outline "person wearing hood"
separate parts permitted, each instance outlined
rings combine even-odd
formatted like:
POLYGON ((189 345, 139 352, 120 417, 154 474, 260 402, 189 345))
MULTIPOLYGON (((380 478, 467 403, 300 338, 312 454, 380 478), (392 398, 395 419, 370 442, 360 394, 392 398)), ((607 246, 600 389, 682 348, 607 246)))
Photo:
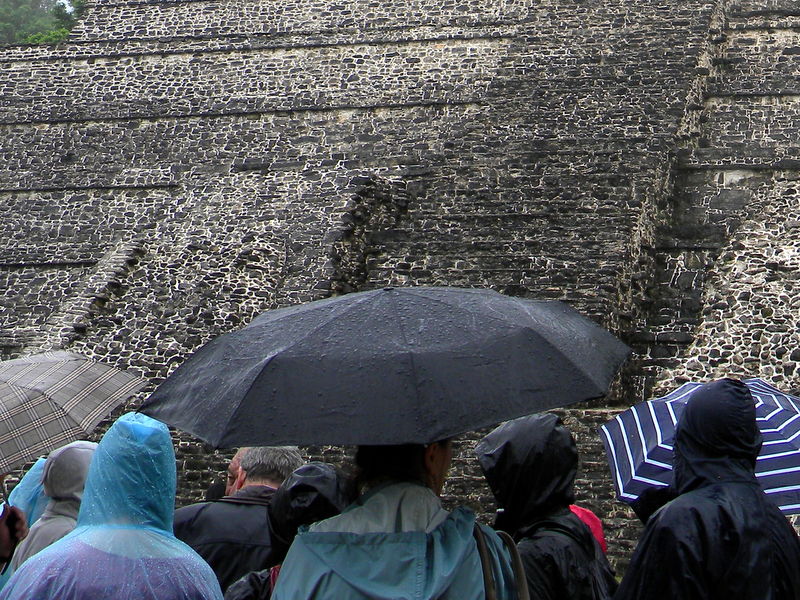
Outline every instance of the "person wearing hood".
POLYGON ((108 430, 98 445, 91 461, 75 530, 24 562, 11 578, 0 595, 0 600, 46 599, 57 600, 113 599, 118 600, 222 600, 222 594, 213 571, 195 552, 171 534, 176 481, 175 455, 167 426, 143 414, 129 413, 119 418, 108 430))
POLYGON ((496 533, 484 526, 476 526, 474 514, 461 506, 450 513, 442 508, 440 497, 451 459, 451 442, 447 440, 426 445, 359 446, 356 453, 357 481, 365 492, 339 515, 316 523, 296 536, 284 561, 272 596, 274 600, 339 599, 358 600, 484 600, 487 581, 493 581, 499 600, 514 599, 516 590, 509 553, 496 533), (484 563, 481 559, 479 545, 486 550, 484 563))
POLYGON ((754 400, 747 386, 738 380, 723 379, 703 385, 692 394, 678 422, 674 442, 673 476, 672 491, 678 496, 651 515, 614 600, 671 600, 677 598, 684 600, 797 600, 800 596, 800 543, 796 533, 777 507, 771 503, 756 479, 754 471, 762 440, 756 421, 754 400))
MULTIPOLYGON (((24 515, 22 522, 28 530, 41 516, 49 500, 44 491, 41 479, 46 459, 41 456, 25 474, 8 496, 8 505, 18 511, 17 516, 24 515)), ((18 542, 24 539, 24 536, 13 536, 17 539, 8 538, 9 549, 0 549, 0 553, 3 557, 0 561, 0 590, 4 587, 13 572, 9 564, 18 542)), ((5 523, 0 523, 0 534, 8 530, 5 523)), ((0 509, 4 513, 7 506, 3 505, 0 509)), ((3 480, 0 476, 0 486, 3 480)), ((0 546, 3 546, 2 540, 0 546)))
POLYGON ((13 489, 8 497, 8 502, 11 506, 18 507, 24 514, 29 528, 41 517, 50 499, 45 494, 42 479, 46 458, 41 456, 26 473, 13 489))
POLYGON ((75 528, 79 509, 84 489, 84 484, 91 460, 97 444, 86 441, 77 441, 61 447, 51 452, 45 461, 41 479, 44 493, 50 499, 41 516, 31 528, 28 535, 17 548, 12 559, 11 566, 14 571, 27 559, 63 537, 75 528))
POLYGON ((610 598, 616 588, 614 574, 602 550, 590 529, 569 507, 574 501, 574 481, 577 473, 578 455, 574 439, 556 415, 538 414, 509 421, 494 430, 481 440, 475 448, 478 460, 499 507, 494 528, 508 532, 516 542, 524 565, 531 598, 546 600, 602 600, 610 598))
POLYGON ((276 491, 268 508, 274 563, 270 568, 251 572, 232 584, 225 593, 224 600, 265 600, 269 599, 282 562, 300 526, 307 525, 337 515, 355 499, 355 490, 350 479, 334 466, 320 462, 311 462, 296 469, 276 491))

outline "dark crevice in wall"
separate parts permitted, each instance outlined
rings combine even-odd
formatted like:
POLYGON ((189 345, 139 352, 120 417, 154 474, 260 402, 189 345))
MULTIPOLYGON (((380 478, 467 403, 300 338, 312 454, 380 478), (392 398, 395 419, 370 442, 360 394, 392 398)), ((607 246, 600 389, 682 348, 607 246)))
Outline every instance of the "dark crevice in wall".
POLYGON ((412 196, 403 181, 388 181, 375 176, 367 177, 356 183, 361 186, 355 194, 344 216, 341 237, 333 243, 331 251, 333 274, 331 281, 331 293, 338 294, 360 291, 368 280, 368 259, 375 251, 375 241, 386 232, 394 228, 406 212, 412 196))

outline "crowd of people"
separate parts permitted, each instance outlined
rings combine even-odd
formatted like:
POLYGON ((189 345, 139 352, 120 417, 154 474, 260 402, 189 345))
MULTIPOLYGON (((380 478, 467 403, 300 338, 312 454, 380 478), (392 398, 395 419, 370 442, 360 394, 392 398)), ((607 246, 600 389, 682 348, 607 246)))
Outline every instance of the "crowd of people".
POLYGON ((469 508, 444 509, 441 498, 453 452, 451 439, 422 445, 358 446, 352 473, 322 462, 305 462, 296 447, 254 447, 240 449, 229 464, 227 481, 220 492, 210 491, 206 501, 174 510, 176 472, 174 452, 167 426, 142 414, 128 413, 116 421, 98 444, 76 442, 60 448, 35 465, 15 489, 0 519, 0 554, 11 574, 2 587, 0 600, 36 599, 205 600, 399 599, 688 600, 800 600, 800 539, 785 517, 769 500, 753 474, 762 441, 748 387, 731 378, 706 384, 692 395, 678 423, 675 440, 673 484, 644 495, 633 505, 645 528, 625 573, 617 577, 607 559, 602 523, 590 510, 575 505, 574 489, 579 457, 573 437, 556 415, 540 413, 504 423, 479 441, 474 452, 499 508, 492 527, 478 523, 469 508))

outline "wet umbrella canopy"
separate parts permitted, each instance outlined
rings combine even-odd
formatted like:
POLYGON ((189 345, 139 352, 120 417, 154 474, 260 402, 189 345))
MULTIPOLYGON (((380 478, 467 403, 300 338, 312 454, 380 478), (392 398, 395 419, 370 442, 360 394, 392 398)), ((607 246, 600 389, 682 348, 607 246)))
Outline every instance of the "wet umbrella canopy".
POLYGON ((380 444, 427 443, 526 414, 602 396, 629 349, 616 338, 563 303, 506 297, 491 290, 417 287, 384 289, 347 295, 264 313, 243 329, 212 340, 181 365, 144 404, 142 411, 219 447, 271 444, 380 444))
POLYGON ((129 373, 72 352, 56 351, 0 362, 0 472, 6 472, 69 442, 83 438, 95 428, 102 418, 146 385, 146 381, 129 373))
MULTIPOLYGON (((688 402, 695 392, 704 388, 700 382, 689 382, 662 397, 637 404, 625 410, 600 428, 618 498, 631 503, 650 487, 667 487, 672 481, 673 445, 677 424, 688 402)), ((743 379, 755 403, 756 424, 764 438, 756 462, 755 473, 767 496, 786 514, 800 514, 800 398, 785 393, 758 378, 743 379)), ((720 453, 724 454, 726 448, 720 443, 715 443, 720 453)))

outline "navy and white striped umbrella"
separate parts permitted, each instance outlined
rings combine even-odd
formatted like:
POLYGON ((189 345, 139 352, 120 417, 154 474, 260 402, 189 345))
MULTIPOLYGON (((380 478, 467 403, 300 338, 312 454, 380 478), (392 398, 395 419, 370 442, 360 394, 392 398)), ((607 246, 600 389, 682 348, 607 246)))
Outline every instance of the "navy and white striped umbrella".
MULTIPOLYGON (((702 383, 690 382, 662 397, 640 403, 624 411, 600 428, 618 498, 626 503, 635 500, 645 489, 655 486, 665 487, 671 483, 673 440, 677 422, 691 395, 702 383)), ((786 514, 800 514, 800 398, 782 392, 760 379, 743 379, 756 401, 756 419, 763 437, 763 445, 756 464, 756 475, 768 496, 786 514)))

